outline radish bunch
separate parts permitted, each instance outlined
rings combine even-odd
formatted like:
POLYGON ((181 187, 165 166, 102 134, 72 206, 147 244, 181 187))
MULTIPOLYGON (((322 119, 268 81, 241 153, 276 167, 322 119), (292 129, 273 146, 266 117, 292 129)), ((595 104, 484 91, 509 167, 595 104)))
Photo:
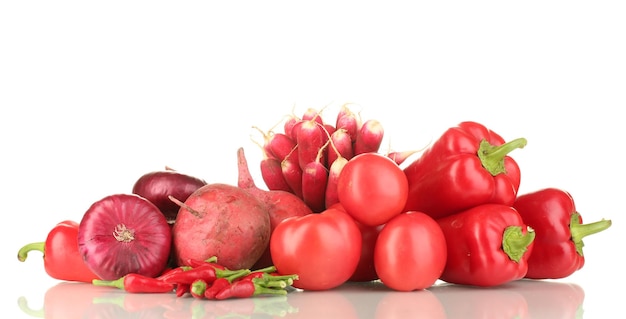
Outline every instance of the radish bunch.
MULTIPOLYGON (((261 175, 268 189, 288 191, 298 196, 315 212, 320 212, 338 202, 337 195, 337 178, 343 167, 351 158, 361 153, 378 152, 383 140, 384 132, 382 124, 376 119, 363 120, 346 105, 342 105, 333 121, 324 121, 321 110, 309 107, 300 117, 292 114, 282 123, 282 131, 271 130, 263 133, 264 140, 262 145, 264 155, 260 163, 261 175)), ((396 152, 387 154, 399 164, 412 152, 396 152)))

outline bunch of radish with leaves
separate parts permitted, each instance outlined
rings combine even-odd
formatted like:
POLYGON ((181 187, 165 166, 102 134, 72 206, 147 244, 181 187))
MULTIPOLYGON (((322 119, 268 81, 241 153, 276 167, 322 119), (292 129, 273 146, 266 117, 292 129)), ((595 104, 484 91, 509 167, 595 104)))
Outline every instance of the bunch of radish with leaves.
MULTIPOLYGON (((258 142, 263 152, 263 157, 260 163, 261 176, 268 189, 287 191, 297 195, 315 212, 320 212, 338 202, 337 189, 337 179, 344 165, 353 157, 361 153, 378 152, 383 141, 384 131, 382 124, 376 119, 363 120, 359 114, 352 111, 348 104, 343 104, 332 120, 324 120, 323 115, 324 109, 307 108, 300 117, 292 113, 267 132, 255 127, 263 136, 263 142, 258 142)), ((405 152, 390 152, 386 154, 399 165, 415 152, 407 151, 405 152)))

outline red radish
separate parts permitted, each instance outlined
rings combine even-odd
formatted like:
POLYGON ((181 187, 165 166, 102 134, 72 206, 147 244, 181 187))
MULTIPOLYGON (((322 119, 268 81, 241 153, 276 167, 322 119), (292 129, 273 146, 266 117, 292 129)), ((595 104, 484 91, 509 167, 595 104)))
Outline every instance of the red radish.
MULTIPOLYGON (((267 142, 267 146, 274 156, 277 159, 281 161, 285 159, 286 156, 293 153, 294 148, 296 148, 296 141, 291 139, 288 135, 281 133, 271 133, 267 142)), ((297 152, 296 152, 291 156, 297 156, 297 152)))
POLYGON ((359 222, 355 221, 361 233, 362 242, 361 249, 361 255, 356 270, 350 278, 349 281, 356 282, 367 282, 379 279, 375 269, 374 258, 374 250, 377 238, 384 225, 374 226, 368 226, 359 222))
POLYGON ((281 168, 283 176, 287 184, 290 186, 291 192, 300 198, 302 198, 302 170, 299 165, 300 164, 291 157, 293 154, 297 160, 297 155, 295 155, 297 148, 293 153, 285 158, 281 163, 281 168))
POLYGON ((340 173, 343 168, 348 161, 349 160, 343 157, 337 157, 330 166, 328 173, 327 184, 325 192, 325 205, 327 208, 339 202, 337 189, 338 185, 337 181, 340 173))
POLYGON ((253 139, 253 142, 258 145, 259 145, 263 152, 267 157, 273 157, 278 159, 277 155, 276 157, 275 155, 270 147, 270 142, 269 144, 271 134, 262 130, 258 127, 256 126, 251 127, 255 129, 259 132, 260 132, 263 138, 263 143, 261 143, 253 139))
POLYGON ((173 196, 184 201, 189 195, 200 187, 208 184, 203 180, 193 176, 181 173, 166 167, 164 171, 156 171, 147 173, 141 176, 135 183, 132 189, 132 193, 141 196, 145 198, 157 206, 166 218, 169 224, 173 224, 180 207, 171 201, 167 196, 173 196))
POLYGON ((278 190, 287 191, 291 192, 291 188, 287 182, 283 174, 282 170, 281 161, 275 158, 271 157, 266 157, 261 160, 260 165, 260 169, 262 178, 265 184, 269 190, 278 190))
POLYGON ((78 238, 79 251, 88 267, 103 280, 112 280, 120 278, 130 273, 135 273, 156 278, 165 268, 169 259, 172 240, 171 231, 166 219, 157 206, 141 196, 133 194, 113 194, 93 203, 85 213, 79 225, 78 238))
POLYGON ((292 114, 290 116, 289 114, 283 125, 283 131, 286 135, 291 137, 294 141, 295 139, 292 133, 294 126, 302 120, 296 116, 292 114))
MULTIPOLYGON (((246 191, 259 200, 266 208, 269 215, 270 225, 270 234, 276 226, 286 218, 297 216, 303 216, 312 213, 312 210, 297 196, 292 193, 278 190, 268 191, 258 188, 255 183, 250 173, 246 157, 243 148, 239 148, 237 152, 238 164, 238 187, 246 191)), ((261 268, 271 265, 271 257, 269 254, 269 245, 263 255, 258 260, 255 267, 261 268)))
POLYGON ((387 156, 391 159, 398 165, 400 165, 406 161, 409 157, 418 152, 418 150, 410 150, 408 151, 397 151, 388 153, 387 156))
POLYGON ((270 235, 270 218, 265 204, 245 189, 227 184, 215 183, 203 186, 190 195, 184 203, 172 197, 170 198, 181 206, 178 216, 172 230, 174 249, 174 254, 179 265, 188 265, 189 260, 205 260, 211 257, 215 256, 224 267, 231 269, 243 269, 250 268, 260 257, 268 246, 270 235))
POLYGON ((332 144, 337 152, 328 151, 328 157, 327 162, 331 165, 338 157, 338 153, 343 157, 348 160, 352 158, 354 154, 353 151, 353 143, 350 137, 345 129, 339 129, 332 133, 330 139, 332 144))
MULTIPOLYGON (((293 125, 290 130, 288 136, 290 136, 292 139, 293 140, 297 142, 300 129, 301 126, 304 121, 300 120, 293 125)), ((285 132, 286 134, 288 133, 286 132, 285 132)))
POLYGON ((319 112, 317 109, 313 108, 308 108, 304 113, 302 117, 303 122, 304 121, 314 121, 321 125, 325 125, 323 119, 321 115, 321 109, 319 112))
POLYGON ((361 126, 359 118, 344 104, 341 108, 337 115, 336 120, 335 126, 336 130, 342 129, 346 130, 347 133, 350 137, 353 142, 356 138, 357 133, 361 126))
POLYGON ((378 121, 374 119, 371 119, 364 122, 357 134, 354 146, 354 155, 371 152, 377 152, 379 149, 383 139, 384 131, 382 124, 378 121))
POLYGON ((302 171, 302 200, 310 207, 312 211, 319 213, 325 210, 325 196, 329 172, 325 165, 321 163, 322 153, 323 155, 327 146, 324 146, 318 150, 318 154, 315 160, 308 163, 302 171))
MULTIPOLYGON (((317 160, 319 150, 322 149, 327 138, 326 132, 322 128, 320 124, 313 120, 304 120, 302 123, 297 134, 298 154, 299 165, 304 170, 307 164, 317 160)), ((325 165, 326 161, 326 157, 323 153, 318 161, 325 165)))

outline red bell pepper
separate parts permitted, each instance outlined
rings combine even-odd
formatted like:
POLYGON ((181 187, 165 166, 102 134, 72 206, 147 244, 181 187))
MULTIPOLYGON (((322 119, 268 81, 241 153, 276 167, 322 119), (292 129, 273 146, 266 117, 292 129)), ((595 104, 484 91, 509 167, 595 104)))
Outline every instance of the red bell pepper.
POLYGON ((47 274, 53 278, 60 280, 86 282, 91 283, 93 279, 101 279, 91 271, 83 260, 82 256, 79 252, 78 247, 78 231, 79 223, 73 221, 67 220, 59 223, 48 233, 47 238, 45 242, 36 242, 25 245, 18 252, 17 256, 19 261, 25 261, 29 252, 35 250, 39 251, 43 253, 44 267, 47 274))
POLYGON ((448 260, 440 279, 450 283, 462 284, 485 287, 500 285, 523 278, 528 270, 527 260, 532 253, 535 235, 534 231, 525 224, 517 211, 510 206, 497 204, 484 204, 469 209, 437 220, 444 233, 446 239, 448 260))
POLYGON ((515 149, 522 148, 526 145, 526 139, 520 138, 505 143, 502 137, 481 124, 467 121, 450 128, 415 160, 404 169, 409 183, 409 194, 404 211, 414 210, 423 212, 436 219, 482 204, 490 203, 511 205, 516 198, 520 182, 520 170, 518 165, 508 154, 515 149))
POLYGON ((611 220, 601 220, 593 223, 583 224, 581 215, 577 212, 573 198, 568 192, 554 188, 546 188, 518 196, 514 206, 522 217, 525 223, 536 230, 535 246, 532 254, 528 261, 528 269, 527 278, 540 279, 554 279, 567 277, 583 267, 585 261, 583 253, 583 237, 605 230, 611 226, 611 220))

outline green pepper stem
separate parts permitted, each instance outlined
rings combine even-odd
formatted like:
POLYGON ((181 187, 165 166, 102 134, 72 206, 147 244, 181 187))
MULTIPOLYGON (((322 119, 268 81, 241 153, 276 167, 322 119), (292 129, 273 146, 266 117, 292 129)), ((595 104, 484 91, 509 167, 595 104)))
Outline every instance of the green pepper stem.
POLYGON ((216 269, 216 271, 217 277, 221 277, 226 279, 230 282, 232 282, 237 279, 247 275, 252 271, 248 270, 250 269, 227 270, 229 269, 216 269))
POLYGON ((36 243, 31 243, 24 246, 18 251, 17 257, 19 261, 24 262, 26 259, 29 252, 35 250, 39 251, 43 253, 44 253, 45 242, 34 242, 36 243))
POLYGON ((92 284, 96 286, 105 286, 118 288, 124 290, 124 281, 125 277, 120 277, 120 278, 113 280, 104 280, 96 279, 92 280, 92 284))
POLYGON ((504 158, 512 151, 516 149, 525 147, 528 141, 524 138, 518 138, 498 146, 491 145, 485 138, 480 143, 477 154, 484 168, 494 176, 495 176, 501 173, 506 173, 506 169, 504 163, 504 158))
POLYGON ((528 227, 526 233, 524 234, 521 226, 508 226, 505 230, 503 236, 502 243, 502 247, 504 251, 509 257, 512 261, 518 262, 522 257, 527 250, 529 245, 532 243, 535 238, 535 232, 532 228, 528 227))
POLYGON ((612 225, 612 221, 603 219, 599 221, 591 223, 585 224, 580 224, 580 214, 576 212, 577 213, 572 214, 570 222, 570 230, 571 238, 576 248, 576 250, 579 255, 583 256, 583 248, 584 244, 582 239, 586 236, 600 232, 608 228, 612 225))
POLYGON ((254 270, 251 272, 258 272, 271 273, 276 271, 276 267, 273 265, 271 265, 266 267, 254 270))

